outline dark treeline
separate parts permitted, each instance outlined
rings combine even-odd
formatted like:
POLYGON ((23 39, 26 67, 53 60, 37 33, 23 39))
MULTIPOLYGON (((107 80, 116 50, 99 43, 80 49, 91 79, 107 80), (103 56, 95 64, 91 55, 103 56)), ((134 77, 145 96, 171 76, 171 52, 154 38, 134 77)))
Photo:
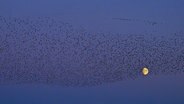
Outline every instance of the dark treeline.
POLYGON ((147 66, 150 70, 150 75, 168 74, 172 74, 184 72, 184 34, 181 32, 170 34, 166 36, 155 36, 151 34, 142 34, 138 35, 130 34, 101 33, 90 33, 81 28, 82 29, 75 29, 71 24, 49 17, 26 18, 0 17, 0 84, 22 84, 26 83, 49 84, 54 84, 64 86, 91 86, 128 79, 134 79, 141 76, 141 69, 147 66))

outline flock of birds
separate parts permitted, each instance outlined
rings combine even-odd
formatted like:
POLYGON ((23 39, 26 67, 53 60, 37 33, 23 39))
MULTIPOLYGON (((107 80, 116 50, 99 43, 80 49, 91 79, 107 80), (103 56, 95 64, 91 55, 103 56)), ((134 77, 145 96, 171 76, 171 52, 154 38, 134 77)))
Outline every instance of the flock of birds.
POLYGON ((159 24, 161 24, 155 21, 145 20, 136 19, 126 18, 112 18, 112 20, 118 20, 130 22, 139 22, 153 26, 159 24))
POLYGON ((24 83, 32 84, 51 84, 65 86, 91 86, 114 82, 129 79, 134 79, 141 76, 141 69, 147 66, 150 70, 150 74, 158 75, 161 74, 168 74, 184 72, 184 33, 182 32, 175 33, 165 36, 156 36, 149 34, 144 34, 140 35, 130 34, 101 33, 91 33, 82 28, 80 29, 76 29, 70 24, 54 18, 48 17, 21 18, 15 17, 1 17, 0 18, 0 84, 26 84, 24 83))

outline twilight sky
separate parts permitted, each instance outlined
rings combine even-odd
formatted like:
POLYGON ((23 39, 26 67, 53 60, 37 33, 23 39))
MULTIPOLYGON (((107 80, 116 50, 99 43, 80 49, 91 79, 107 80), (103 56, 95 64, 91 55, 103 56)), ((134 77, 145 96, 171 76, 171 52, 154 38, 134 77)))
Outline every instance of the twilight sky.
MULTIPOLYGON (((184 0, 154 0, 150 1, 146 0, 77 0, 0 0, 0 16, 7 19, 11 24, 11 20, 8 20, 8 17, 25 18, 49 17, 58 19, 70 24, 76 29, 84 28, 85 32, 90 34, 101 33, 112 35, 118 40, 115 34, 117 33, 122 34, 133 34, 133 39, 135 39, 134 34, 148 37, 152 35, 154 37, 159 37, 158 42, 162 43, 162 40, 166 39, 175 33, 180 33, 181 38, 176 38, 178 44, 177 48, 174 44, 169 45, 167 44, 159 48, 160 50, 154 52, 157 54, 166 48, 169 49, 169 46, 176 48, 176 51, 170 55, 174 55, 183 56, 183 48, 184 44, 183 40, 184 22, 184 0), (159 40, 162 35, 167 38, 161 38, 161 41, 159 40)), ((6 85, 0 84, 0 103, 7 104, 64 104, 120 104, 124 103, 133 104, 137 103, 144 104, 184 104, 184 89, 184 78, 183 73, 168 73, 170 74, 164 73, 157 75, 150 74, 152 75, 145 77, 139 77, 135 79, 129 79, 117 81, 110 83, 106 83, 98 86, 82 87, 67 87, 51 84, 50 85, 28 84, 6 85)), ((14 38, 11 37, 7 44, 11 46, 16 46, 7 51, 2 54, 0 52, 0 69, 7 66, 16 64, 13 62, 8 64, 8 62, 2 61, 5 58, 12 60, 17 58, 11 57, 8 53, 22 52, 23 55, 35 52, 27 51, 24 53, 25 45, 20 42, 18 39, 26 39, 31 40, 33 38, 23 38, 20 34, 25 31, 21 31, 16 34, 10 35, 14 38), (14 44, 14 42, 20 44, 18 45, 14 44), (13 41, 16 36, 17 40, 13 41)), ((9 33, 10 29, 6 28, 3 32, 0 29, 0 37, 5 37, 4 33, 9 33)), ((44 44, 44 49, 38 52, 44 51, 49 45, 44 44)), ((51 35, 58 32, 51 29, 51 35)), ((162 70, 168 70, 166 69, 161 69, 159 65, 154 67, 162 70)), ((54 39, 59 39, 53 36, 54 37, 48 35, 49 38, 54 39)), ((183 70, 182 64, 177 63, 181 69, 183 70)), ((130 42, 130 50, 134 47, 130 42)), ((34 63, 35 59, 31 59, 30 63, 34 63)), ((165 58, 172 61, 172 57, 165 58)), ((44 41, 48 39, 37 38, 44 41)), ((46 33, 49 32, 43 29, 42 31, 46 33)), ((72 57, 68 64, 71 65, 72 57)), ((28 28, 27 32, 33 32, 28 28)), ((166 57, 171 54, 163 51, 167 54, 166 57)), ((20 26, 15 28, 21 30, 20 26)), ((141 47, 138 52, 142 52, 141 47)), ((4 25, 0 25, 0 27, 5 27, 4 25)), ((40 49, 38 44, 36 48, 40 49)), ((173 72, 177 71, 173 68, 173 72)), ((102 39, 97 37, 97 40, 102 39)), ((158 63, 163 61, 158 60, 158 63)), ((173 41, 167 43, 174 43, 173 41)), ((148 46, 152 49, 154 47, 148 46)), ((116 42, 115 40, 110 43, 116 42)), ((87 39, 91 39, 88 36, 87 39)), ((117 46, 122 47, 119 44, 117 46)), ((28 45, 29 47, 29 40, 28 45)))

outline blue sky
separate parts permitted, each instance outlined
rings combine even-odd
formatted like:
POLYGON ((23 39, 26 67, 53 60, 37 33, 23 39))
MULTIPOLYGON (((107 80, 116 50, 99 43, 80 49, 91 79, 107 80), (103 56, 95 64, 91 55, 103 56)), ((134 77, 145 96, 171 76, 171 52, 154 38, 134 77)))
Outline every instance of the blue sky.
MULTIPOLYGON (((59 18, 65 22, 69 23, 78 28, 84 27, 86 31, 91 33, 98 32, 109 33, 132 34, 151 34, 157 36, 165 35, 166 37, 173 33, 184 31, 184 0, 154 0, 150 1, 146 0, 81 0, 0 0, 0 16, 21 17, 44 17, 46 16, 59 18), (144 21, 154 21, 159 24, 153 26, 148 24, 144 21), (121 18, 118 20, 113 20, 113 18, 121 18), (129 21, 121 21, 124 19, 129 19, 129 21)), ((52 85, 10 85, 8 86, 4 85, 0 85, 0 103, 9 104, 38 104, 42 103, 47 104, 84 104, 121 104, 125 103, 132 104, 138 103, 143 104, 183 104, 184 93, 183 74, 173 75, 164 75, 159 75, 145 77, 142 77, 134 80, 130 79, 113 83, 110 83, 98 86, 77 88, 79 87, 64 87, 52 85)), ((2 36, 4 34, 0 34, 2 36)))

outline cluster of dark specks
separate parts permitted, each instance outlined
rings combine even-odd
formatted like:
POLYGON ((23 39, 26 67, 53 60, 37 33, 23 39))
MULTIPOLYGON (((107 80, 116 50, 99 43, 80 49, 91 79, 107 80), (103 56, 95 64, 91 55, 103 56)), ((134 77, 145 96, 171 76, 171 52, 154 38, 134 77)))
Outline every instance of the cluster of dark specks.
POLYGON ((111 18, 114 20, 118 20, 130 22, 141 22, 145 24, 147 24, 153 26, 159 24, 161 24, 155 21, 145 20, 136 19, 124 18, 111 18))
POLYGON ((173 34, 166 36, 160 36, 158 37, 149 35, 131 35, 107 33, 90 33, 82 29, 76 29, 68 23, 63 22, 58 19, 48 17, 30 18, 22 18, 0 17, 0 83, 3 84, 31 83, 54 84, 65 86, 90 86, 119 81, 125 79, 133 79, 141 75, 141 69, 147 66, 150 70, 150 74, 170 74, 184 71, 184 35, 182 32, 173 34))

